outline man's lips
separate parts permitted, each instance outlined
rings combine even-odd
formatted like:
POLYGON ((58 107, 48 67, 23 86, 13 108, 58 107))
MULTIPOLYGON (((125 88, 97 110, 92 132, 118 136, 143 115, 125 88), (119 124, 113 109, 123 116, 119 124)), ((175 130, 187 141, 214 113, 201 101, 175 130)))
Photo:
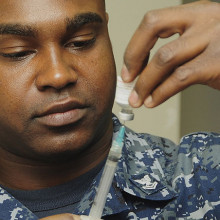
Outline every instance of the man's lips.
POLYGON ((67 101, 69 102, 57 103, 56 103, 50 106, 44 111, 38 114, 36 118, 38 122, 39 122, 47 126, 56 127, 63 126, 75 123, 83 117, 86 111, 86 106, 79 103, 80 102, 72 101, 67 101))

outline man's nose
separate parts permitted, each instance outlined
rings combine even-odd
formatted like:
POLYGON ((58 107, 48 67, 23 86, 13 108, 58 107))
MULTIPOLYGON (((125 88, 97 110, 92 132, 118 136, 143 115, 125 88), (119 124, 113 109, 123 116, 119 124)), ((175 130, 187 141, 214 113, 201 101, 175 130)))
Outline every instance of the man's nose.
POLYGON ((41 63, 39 64, 39 68, 37 68, 39 71, 37 75, 35 83, 36 83, 36 87, 41 91, 51 88, 58 90, 60 90, 72 84, 76 83, 78 79, 78 75, 74 69, 73 67, 68 58, 65 59, 63 54, 54 50, 53 50, 45 56, 41 63))

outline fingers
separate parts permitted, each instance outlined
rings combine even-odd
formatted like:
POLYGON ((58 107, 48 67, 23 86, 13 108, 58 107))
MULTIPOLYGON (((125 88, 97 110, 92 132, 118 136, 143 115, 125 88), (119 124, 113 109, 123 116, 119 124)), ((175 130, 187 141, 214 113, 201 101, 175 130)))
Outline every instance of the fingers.
POLYGON ((80 216, 78 216, 71 214, 65 213, 67 214, 60 214, 47 217, 40 219, 41 220, 80 220, 80 216))
MULTIPOLYGON (((171 97, 184 89, 189 86, 195 84, 206 84, 212 87, 220 90, 220 76, 219 63, 218 58, 220 54, 220 49, 218 51, 218 56, 214 55, 210 49, 211 48, 207 48, 204 52, 189 62, 183 65, 178 68, 164 81, 157 87, 149 97, 145 100, 144 105, 149 108, 154 107, 162 103, 171 97)), ((219 46, 220 47, 220 43, 219 46)))
POLYGON ((175 10, 173 8, 163 9, 152 11, 146 14, 137 30, 136 31, 127 47, 124 57, 125 66, 122 71, 122 79, 128 82, 133 80, 138 74, 142 69, 148 58, 150 51, 156 42, 159 37, 168 37, 172 35, 177 33, 182 34, 186 27, 186 20, 187 19, 183 18, 186 14, 178 12, 183 9, 180 7, 176 7, 175 10))
POLYGON ((220 66, 215 58, 219 56, 218 52, 220 47, 218 37, 220 33, 219 20, 220 22, 220 4, 207 1, 199 1, 196 3, 188 4, 176 7, 166 9, 162 9, 150 12, 144 18, 129 44, 125 53, 124 60, 125 64, 122 70, 122 77, 124 81, 129 82, 139 75, 136 85, 129 99, 130 106, 139 107, 144 103, 148 107, 152 107, 156 106, 185 88, 193 84, 200 83, 206 84, 214 88, 220 88, 220 66), (180 37, 160 48, 148 63, 149 54, 151 49, 155 44, 158 38, 166 38, 176 33, 180 33, 180 37), (212 72, 208 71, 207 66, 211 61, 213 65, 209 65, 212 72))
MULTIPOLYGON (((144 104, 149 103, 150 99, 154 96, 147 97, 152 93, 155 88, 161 88, 160 84, 165 80, 171 77, 176 68, 199 55, 204 51, 208 44, 207 36, 202 34, 198 35, 193 32, 188 32, 187 34, 183 34, 180 38, 166 45, 159 49, 145 69, 142 72, 135 86, 134 91, 131 95, 129 99, 130 105, 134 107, 140 107, 144 102, 146 98, 147 100, 144 104)), ((167 95, 173 93, 169 89, 169 85, 166 90, 167 95)), ((182 76, 180 73, 176 75, 179 77, 183 77, 183 73, 182 76)), ((190 79, 193 81, 190 77, 187 84, 191 84, 190 79)), ((173 79, 177 78, 174 74, 173 79)), ((183 88, 181 86, 180 90, 183 88)))
POLYGON ((146 107, 151 108, 156 106, 162 103, 179 92, 183 90, 187 87, 197 82, 198 80, 197 75, 201 73, 201 71, 205 71, 204 70, 199 68, 199 66, 195 65, 196 64, 192 62, 192 64, 187 63, 186 65, 180 66, 182 67, 176 69, 171 75, 156 88, 155 89, 152 94, 148 96, 149 97, 145 99, 144 104, 146 107))
POLYGON ((93 217, 81 215, 81 216, 70 214, 66 213, 64 214, 60 214, 47 217, 46 217, 39 220, 101 220, 99 219, 94 219, 93 217))
POLYGON ((125 52, 124 59, 125 64, 123 68, 121 73, 122 77, 125 82, 129 82, 133 80, 142 70, 145 62, 146 65, 147 58, 149 55, 150 51, 156 43, 158 38, 166 38, 178 33, 181 35, 193 26, 196 22, 203 26, 203 23, 208 21, 207 17, 207 13, 212 13, 210 16, 211 19, 219 16, 219 3, 211 3, 208 1, 199 1, 189 4, 187 4, 169 8, 156 10, 148 12, 144 17, 141 23, 129 43, 125 52))

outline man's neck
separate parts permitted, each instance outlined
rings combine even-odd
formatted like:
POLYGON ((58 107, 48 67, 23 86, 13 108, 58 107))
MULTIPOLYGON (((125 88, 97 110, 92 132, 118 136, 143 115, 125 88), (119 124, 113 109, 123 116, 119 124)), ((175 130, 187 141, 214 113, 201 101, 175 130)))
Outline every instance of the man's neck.
POLYGON ((0 147, 0 168, 0 182, 3 186, 7 186, 8 188, 26 190, 33 190, 45 188, 65 183, 84 174, 96 166, 107 157, 111 145, 112 131, 113 133, 112 125, 103 137, 96 143, 92 146, 87 147, 84 151, 74 156, 71 160, 56 162, 45 162, 35 161, 20 157, 5 151, 0 147))

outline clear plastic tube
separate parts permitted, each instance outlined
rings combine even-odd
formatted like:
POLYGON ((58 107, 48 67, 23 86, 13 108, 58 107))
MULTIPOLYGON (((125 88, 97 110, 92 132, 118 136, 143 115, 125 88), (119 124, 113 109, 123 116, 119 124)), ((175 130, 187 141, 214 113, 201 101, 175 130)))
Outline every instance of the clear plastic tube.
POLYGON ((123 125, 120 129, 118 134, 115 140, 113 140, 111 148, 104 168, 97 191, 89 216, 92 217, 89 219, 100 219, 106 202, 107 196, 109 192, 115 172, 117 165, 118 161, 121 156, 122 149, 124 141, 125 128, 123 125))

